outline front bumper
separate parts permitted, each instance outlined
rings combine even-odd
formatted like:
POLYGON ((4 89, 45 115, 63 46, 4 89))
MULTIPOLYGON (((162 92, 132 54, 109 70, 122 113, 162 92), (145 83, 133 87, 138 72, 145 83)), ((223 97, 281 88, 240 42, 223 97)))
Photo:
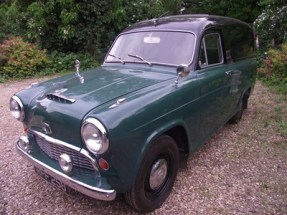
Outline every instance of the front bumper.
POLYGON ((49 175, 62 182, 68 186, 79 192, 96 199, 107 201, 111 201, 115 199, 116 195, 116 191, 114 190, 107 190, 96 187, 91 186, 80 181, 76 180, 61 172, 57 170, 52 168, 44 163, 36 159, 26 152, 20 147, 19 143, 18 141, 16 146, 18 150, 19 154, 29 161, 32 165, 43 171, 49 175))

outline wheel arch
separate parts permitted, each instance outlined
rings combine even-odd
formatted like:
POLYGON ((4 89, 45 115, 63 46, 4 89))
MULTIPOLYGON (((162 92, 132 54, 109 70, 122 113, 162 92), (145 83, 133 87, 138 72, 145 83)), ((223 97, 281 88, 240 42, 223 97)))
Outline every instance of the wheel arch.
POLYGON ((149 137, 146 142, 146 146, 144 151, 146 151, 154 141, 158 138, 163 135, 167 135, 174 139, 177 145, 179 151, 180 161, 180 167, 185 167, 188 156, 189 156, 190 148, 191 147, 189 143, 188 133, 185 125, 184 122, 173 122, 160 128, 156 131, 152 133, 149 137))
POLYGON ((163 134, 165 134, 173 138, 178 146, 180 159, 180 165, 181 167, 185 167, 186 165, 187 159, 189 155, 189 149, 188 138, 187 134, 185 130, 182 126, 177 126, 170 129, 163 134))

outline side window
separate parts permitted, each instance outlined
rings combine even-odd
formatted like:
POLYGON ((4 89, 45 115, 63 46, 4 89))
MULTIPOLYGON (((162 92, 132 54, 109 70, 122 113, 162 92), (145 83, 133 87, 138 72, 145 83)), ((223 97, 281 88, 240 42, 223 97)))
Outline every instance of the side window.
POLYGON ((222 46, 221 45, 220 35, 217 33, 211 33, 213 34, 208 34, 203 37, 201 44, 199 59, 199 66, 202 68, 211 65, 219 64, 223 62, 222 46))
POLYGON ((231 62, 242 60, 254 56, 254 44, 253 33, 251 29, 244 26, 231 26, 224 27, 223 32, 224 44, 226 51, 226 57, 227 63, 233 63, 231 62))

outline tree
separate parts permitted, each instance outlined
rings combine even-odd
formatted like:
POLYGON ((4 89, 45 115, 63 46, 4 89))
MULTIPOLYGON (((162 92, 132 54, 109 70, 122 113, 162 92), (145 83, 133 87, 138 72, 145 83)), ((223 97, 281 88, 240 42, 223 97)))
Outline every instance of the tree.
POLYGON ((143 1, 121 0, 107 0, 103 1, 85 0, 37 0, 26 6, 26 36, 31 41, 37 41, 43 48, 52 49, 56 49, 62 51, 81 51, 88 52, 96 57, 100 58, 102 53, 106 51, 116 34, 132 23, 152 17, 161 12, 160 5, 156 0, 143 1))
POLYGON ((261 44, 260 44, 263 49, 267 49, 268 47, 277 45, 287 41, 287 0, 262 0, 258 3, 264 8, 262 12, 255 21, 254 24, 255 28, 261 44))
POLYGON ((185 0, 184 3, 185 4, 187 8, 187 12, 192 13, 203 13, 212 14, 231 17, 239 19, 248 23, 253 23, 253 22, 259 14, 260 12, 260 6, 257 4, 258 0, 243 0, 239 1, 221 0, 199 0, 201 1, 195 0, 185 0))
POLYGON ((23 27, 23 18, 22 14, 16 4, 10 1, 6 1, 6 3, 4 3, 0 4, 0 43, 5 40, 9 38, 9 36, 13 35, 14 36, 23 35, 25 31, 23 27))
POLYGON ((162 8, 163 8, 164 12, 168 13, 170 15, 174 15, 179 14, 181 7, 183 3, 183 1, 181 0, 159 0, 158 3, 162 8))

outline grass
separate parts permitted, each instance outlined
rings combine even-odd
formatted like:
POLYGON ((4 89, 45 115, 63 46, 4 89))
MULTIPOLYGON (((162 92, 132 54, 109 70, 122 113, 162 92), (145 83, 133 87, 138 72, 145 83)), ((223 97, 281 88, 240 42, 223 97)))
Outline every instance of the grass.
MULTIPOLYGON (((269 87, 270 90, 275 93, 280 94, 287 95, 287 77, 280 77, 275 75, 267 76, 262 76, 262 74, 259 74, 258 77, 259 80, 262 81, 263 84, 269 87)), ((287 75, 287 72, 286 73, 287 75)))
POLYGON ((274 108, 275 112, 275 121, 277 128, 278 132, 283 136, 286 136, 287 139, 287 119, 286 115, 287 115, 286 107, 286 103, 285 99, 279 99, 276 101, 276 105, 278 105, 274 108))
POLYGON ((280 121, 277 121, 278 130, 283 136, 287 136, 287 122, 282 120, 278 120, 280 121))
MULTIPOLYGON (((258 74, 258 79, 265 85, 274 93, 278 95, 278 99, 275 99, 276 105, 274 108, 275 114, 273 119, 269 116, 264 116, 266 117, 264 121, 264 127, 266 128, 274 121, 278 131, 281 135, 287 138, 287 110, 286 106, 287 102, 287 77, 280 77, 273 74, 273 75, 266 77, 268 76, 262 76, 262 74, 258 74)), ((286 73, 287 75, 287 70, 286 73)))

